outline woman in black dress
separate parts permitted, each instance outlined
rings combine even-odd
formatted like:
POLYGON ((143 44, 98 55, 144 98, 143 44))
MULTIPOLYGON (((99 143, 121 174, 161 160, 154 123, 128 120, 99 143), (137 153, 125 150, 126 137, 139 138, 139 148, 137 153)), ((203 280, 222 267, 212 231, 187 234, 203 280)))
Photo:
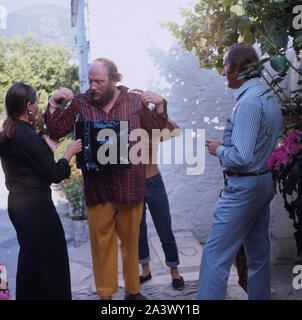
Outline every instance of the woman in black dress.
POLYGON ((80 139, 69 145, 62 159, 57 162, 54 160, 51 140, 38 135, 31 123, 37 117, 39 100, 36 90, 31 86, 17 81, 8 90, 5 101, 7 114, 7 118, 4 123, 0 139, 0 153, 2 166, 5 174, 6 187, 9 191, 8 202, 8 211, 10 219, 16 230, 20 248, 18 262, 16 285, 16 300, 71 300, 71 293, 70 274, 67 247, 63 228, 59 217, 54 206, 51 196, 50 184, 59 182, 70 175, 70 168, 69 163, 73 155, 81 151, 82 145, 80 139))

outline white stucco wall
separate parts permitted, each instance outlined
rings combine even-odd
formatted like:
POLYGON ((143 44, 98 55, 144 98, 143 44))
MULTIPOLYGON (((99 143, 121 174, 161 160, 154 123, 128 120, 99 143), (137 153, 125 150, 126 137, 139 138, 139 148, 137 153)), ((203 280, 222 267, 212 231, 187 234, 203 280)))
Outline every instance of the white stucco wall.
MULTIPOLYGON (((151 88, 160 92, 164 95, 168 95, 167 99, 169 102, 168 109, 169 116, 177 122, 182 129, 205 129, 205 139, 221 139, 225 121, 232 111, 233 104, 232 90, 228 89, 224 78, 215 71, 199 69, 198 59, 192 54, 183 51, 180 47, 175 47, 167 54, 161 50, 155 49, 149 53, 160 70, 160 76, 164 77, 172 86, 168 89, 162 90, 155 82, 151 88)), ((202 175, 192 176, 187 175, 188 164, 178 165, 159 165, 165 182, 170 203, 174 229, 191 230, 200 241, 205 242, 211 225, 213 208, 218 197, 223 179, 218 159, 210 155, 205 151, 205 169, 202 175)), ((196 137, 193 144, 197 144, 196 137)))
POLYGON ((271 218, 271 251, 272 263, 279 264, 285 263, 292 260, 297 254, 296 243, 295 239, 293 235, 295 231, 293 224, 293 220, 290 219, 288 212, 284 208, 284 201, 281 195, 278 193, 276 197, 273 200, 271 204, 272 217, 271 218))

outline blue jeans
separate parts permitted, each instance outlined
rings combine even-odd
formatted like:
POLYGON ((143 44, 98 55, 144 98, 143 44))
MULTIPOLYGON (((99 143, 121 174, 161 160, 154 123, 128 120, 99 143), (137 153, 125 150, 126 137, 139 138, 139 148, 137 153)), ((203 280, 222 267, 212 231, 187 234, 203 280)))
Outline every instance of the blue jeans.
POLYGON ((178 251, 174 236, 172 231, 170 210, 169 208, 169 204, 165 188, 161 175, 158 174, 150 178, 146 179, 146 202, 145 200, 142 219, 140 227, 139 244, 139 264, 147 264, 150 260, 146 219, 146 204, 147 204, 152 217, 152 219, 158 235, 160 238, 165 256, 167 266, 171 268, 175 267, 179 264, 178 251))
POLYGON ((270 173, 257 176, 237 177, 228 177, 223 192, 222 196, 218 201, 214 210, 214 220, 210 234, 203 251, 201 263, 199 281, 197 293, 197 299, 204 300, 216 300, 225 299, 228 279, 231 266, 240 247, 243 243, 246 251, 248 270, 248 298, 252 300, 265 300, 270 299, 270 246, 268 229, 269 225, 269 204, 274 195, 272 178, 270 173))

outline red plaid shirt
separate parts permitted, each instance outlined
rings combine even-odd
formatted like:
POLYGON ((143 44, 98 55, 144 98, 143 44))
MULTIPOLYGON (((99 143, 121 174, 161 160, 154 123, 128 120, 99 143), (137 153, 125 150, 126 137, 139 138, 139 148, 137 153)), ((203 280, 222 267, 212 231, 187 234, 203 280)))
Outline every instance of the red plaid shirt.
MULTIPOLYGON (((54 138, 60 138, 68 134, 73 130, 75 121, 79 114, 79 120, 128 120, 130 132, 137 128, 142 128, 146 130, 151 134, 153 129, 162 129, 166 127, 166 123, 168 118, 167 113, 166 102, 165 100, 164 112, 159 114, 155 109, 152 111, 142 105, 140 95, 136 93, 128 93, 126 87, 118 87, 121 92, 111 110, 107 113, 100 109, 88 103, 87 93, 77 95, 73 100, 70 106, 64 109, 58 108, 51 114, 48 106, 46 111, 45 118, 46 123, 50 136, 54 138)), ((94 206, 101 203, 112 202, 120 204, 129 204, 143 201, 146 192, 145 177, 145 165, 141 163, 137 165, 130 164, 130 169, 107 173, 105 172, 83 172, 84 180, 84 189, 87 206, 94 206)), ((129 149, 137 142, 129 141, 129 149)))

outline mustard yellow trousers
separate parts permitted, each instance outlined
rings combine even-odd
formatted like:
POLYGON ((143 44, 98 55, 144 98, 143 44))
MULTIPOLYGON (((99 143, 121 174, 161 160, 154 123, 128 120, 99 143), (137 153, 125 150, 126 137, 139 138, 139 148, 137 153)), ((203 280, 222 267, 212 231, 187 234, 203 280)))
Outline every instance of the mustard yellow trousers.
POLYGON ((99 296, 110 296, 118 291, 118 236, 122 245, 120 245, 123 265, 123 273, 125 284, 125 289, 127 293, 132 294, 138 293, 140 289, 139 278, 138 245, 140 225, 143 208, 143 202, 136 203, 128 205, 119 205, 112 202, 107 203, 88 208, 88 221, 94 272, 95 281, 97 292, 99 296))

